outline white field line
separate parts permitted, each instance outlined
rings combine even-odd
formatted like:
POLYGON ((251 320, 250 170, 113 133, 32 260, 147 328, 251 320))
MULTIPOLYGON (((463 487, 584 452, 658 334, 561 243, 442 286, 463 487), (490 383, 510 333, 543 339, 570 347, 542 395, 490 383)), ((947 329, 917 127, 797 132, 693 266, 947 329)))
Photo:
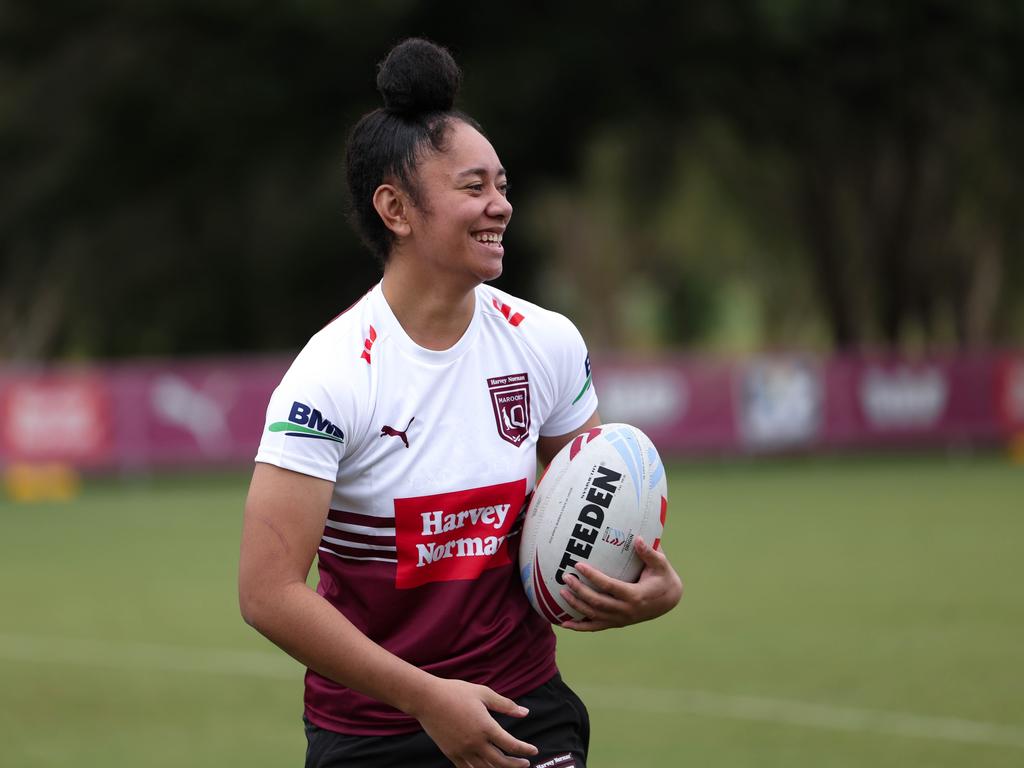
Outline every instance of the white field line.
POLYGON ((116 668, 158 671, 191 672, 296 680, 301 680, 304 669, 282 652, 203 648, 140 643, 113 643, 95 640, 44 636, 31 636, 0 633, 0 661, 47 664, 55 663, 107 668, 116 668))
MULTIPOLYGON (((713 693, 693 690, 574 685, 589 708, 619 711, 634 711, 672 715, 682 714, 853 732, 877 733, 944 741, 1024 749, 1024 727, 955 718, 927 716, 912 713, 845 707, 830 704, 762 697, 713 693)), ((0 662, 40 664, 67 664, 92 667, 230 675, 299 681, 304 668, 281 652, 206 648, 136 643, 111 643, 93 640, 0 633, 0 662)))
POLYGON ((683 714, 854 732, 867 732, 982 745, 1024 748, 1024 727, 955 718, 930 716, 904 712, 846 707, 837 705, 794 700, 705 692, 696 690, 575 686, 589 708, 634 711, 672 715, 683 714))

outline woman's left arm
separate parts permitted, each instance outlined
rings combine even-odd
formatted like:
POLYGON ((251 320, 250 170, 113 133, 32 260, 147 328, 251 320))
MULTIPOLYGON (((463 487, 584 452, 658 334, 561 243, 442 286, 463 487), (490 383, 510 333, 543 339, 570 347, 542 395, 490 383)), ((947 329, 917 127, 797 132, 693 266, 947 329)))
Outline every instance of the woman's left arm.
MULTIPOLYGON (((634 583, 617 580, 584 563, 577 564, 576 569, 598 589, 590 588, 573 575, 566 576, 566 588, 561 591, 562 597, 574 608, 585 615, 586 619, 562 623, 563 627, 580 631, 595 631, 634 624, 656 618, 666 613, 678 604, 683 594, 683 582, 663 552, 652 548, 639 536, 635 538, 634 548, 644 565, 638 581, 634 583)), ((546 466, 562 447, 579 435, 601 424, 599 413, 595 412, 585 423, 573 432, 555 437, 541 437, 538 441, 538 458, 546 466)))

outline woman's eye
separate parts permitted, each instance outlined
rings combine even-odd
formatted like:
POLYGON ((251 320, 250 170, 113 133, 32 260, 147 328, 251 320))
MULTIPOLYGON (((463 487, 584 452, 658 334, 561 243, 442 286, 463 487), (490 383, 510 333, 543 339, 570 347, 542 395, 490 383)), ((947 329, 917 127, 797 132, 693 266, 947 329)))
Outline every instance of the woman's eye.
POLYGON ((475 183, 474 184, 470 184, 467 188, 473 191, 479 192, 483 190, 483 183, 475 183))

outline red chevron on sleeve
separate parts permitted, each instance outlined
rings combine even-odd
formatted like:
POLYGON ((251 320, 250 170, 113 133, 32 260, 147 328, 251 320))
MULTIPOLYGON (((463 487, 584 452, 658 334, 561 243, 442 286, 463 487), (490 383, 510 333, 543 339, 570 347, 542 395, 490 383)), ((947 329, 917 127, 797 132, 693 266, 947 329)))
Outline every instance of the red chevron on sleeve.
POLYGON ((517 312, 513 313, 512 308, 508 305, 501 302, 496 298, 492 298, 492 302, 494 307, 499 310, 512 326, 517 326, 525 319, 523 315, 517 312))
POLYGON ((370 325, 368 338, 364 339, 364 348, 360 356, 363 359, 369 364, 371 364, 371 358, 370 351, 377 337, 377 333, 372 325, 370 325))

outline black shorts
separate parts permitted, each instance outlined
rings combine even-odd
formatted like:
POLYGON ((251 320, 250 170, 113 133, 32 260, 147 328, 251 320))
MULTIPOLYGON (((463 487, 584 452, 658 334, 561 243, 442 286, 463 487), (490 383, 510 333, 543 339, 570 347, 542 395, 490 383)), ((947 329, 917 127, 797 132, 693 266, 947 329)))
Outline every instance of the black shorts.
MULTIPOLYGON (((516 702, 531 711, 525 719, 492 713, 498 723, 516 738, 536 746, 539 751, 530 764, 539 768, 585 768, 590 734, 589 716, 583 702, 557 675, 551 680, 527 694, 516 698, 516 702)), ((425 732, 384 736, 361 736, 341 734, 320 728, 306 721, 307 751, 305 768, 450 768, 452 764, 425 732)))

